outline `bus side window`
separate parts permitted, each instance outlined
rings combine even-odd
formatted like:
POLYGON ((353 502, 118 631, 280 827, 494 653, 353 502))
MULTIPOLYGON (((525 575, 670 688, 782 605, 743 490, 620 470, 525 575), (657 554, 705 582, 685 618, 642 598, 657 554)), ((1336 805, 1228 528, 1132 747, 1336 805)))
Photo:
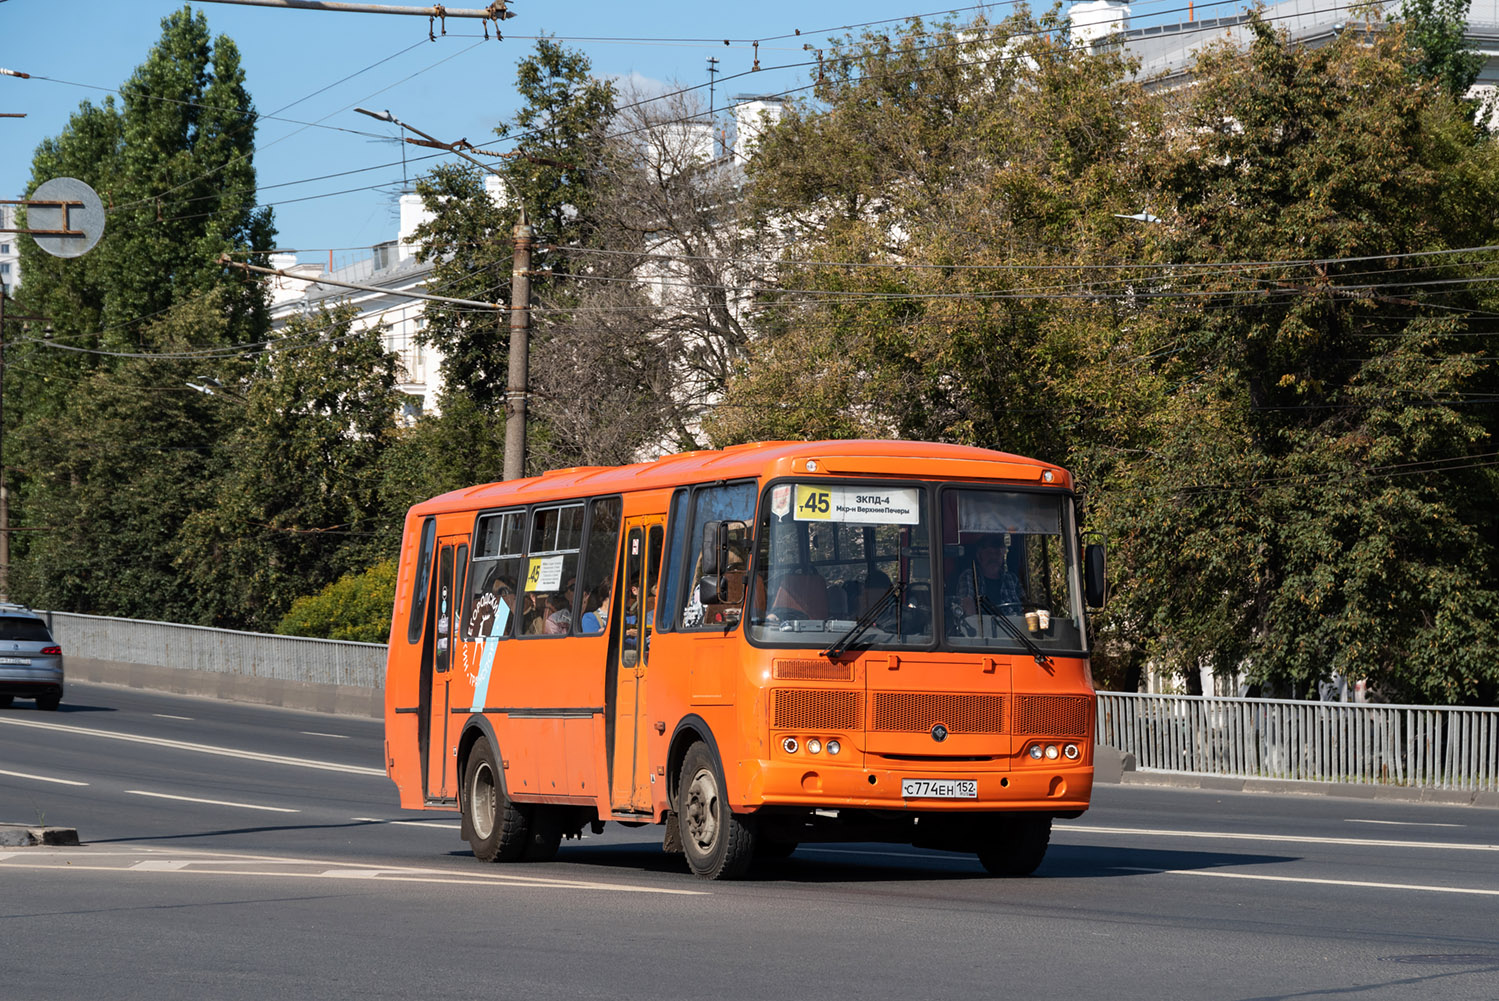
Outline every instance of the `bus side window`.
POLYGON ((665 572, 660 594, 654 631, 671 631, 677 622, 675 614, 679 605, 686 533, 688 490, 680 489, 675 492, 672 500, 668 525, 670 536, 669 550, 665 555, 665 572))
MULTIPOLYGON (((750 550, 749 525, 753 523, 756 499, 756 487, 753 481, 728 485, 699 488, 694 494, 693 513, 686 540, 688 548, 686 595, 681 607, 680 628, 684 630, 724 630, 738 624, 738 604, 731 608, 720 605, 705 607, 700 599, 698 585, 701 574, 701 552, 704 526, 711 522, 730 522, 728 537, 729 561, 731 568, 737 556, 739 564, 734 570, 743 572, 750 550)), ((742 590, 732 596, 742 602, 742 590)))
POLYGON ((516 591, 524 566, 523 553, 525 511, 512 511, 481 516, 478 520, 468 575, 461 634, 464 640, 482 640, 492 635, 507 637, 516 635, 516 591))
POLYGON ((607 623, 601 612, 603 600, 610 590, 621 521, 621 499, 616 497, 593 500, 590 506, 590 519, 580 580, 581 596, 579 628, 575 631, 584 635, 596 635, 603 632, 607 623))
POLYGON ((428 517, 422 526, 420 546, 413 584, 412 600, 408 625, 408 642, 414 644, 421 641, 426 615, 426 604, 431 586, 430 571, 436 536, 435 519, 428 517))

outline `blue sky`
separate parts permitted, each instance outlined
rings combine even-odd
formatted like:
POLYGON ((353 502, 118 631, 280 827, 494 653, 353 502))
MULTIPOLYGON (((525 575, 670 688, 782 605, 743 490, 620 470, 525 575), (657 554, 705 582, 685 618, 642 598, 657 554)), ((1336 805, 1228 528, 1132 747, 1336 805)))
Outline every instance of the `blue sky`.
MULTIPOLYGON (((449 19, 446 36, 430 42, 426 17, 341 13, 200 3, 213 33, 231 36, 241 51, 250 91, 260 112, 292 120, 261 122, 256 160, 262 202, 274 205, 279 248, 295 248, 303 261, 347 263, 396 233, 395 192, 402 182, 402 144, 390 141, 397 129, 354 113, 352 105, 383 109, 441 139, 489 140, 496 125, 515 113, 514 64, 533 49, 535 36, 546 33, 589 55, 596 75, 634 79, 644 88, 705 83, 707 57, 719 58, 718 102, 727 95, 778 92, 808 82, 805 67, 774 69, 808 60, 803 44, 816 45, 845 25, 942 11, 919 0, 827 0, 813 4, 768 0, 753 4, 579 0, 564 4, 514 0, 501 42, 483 40, 476 20, 449 19), (322 180, 308 178, 361 168, 378 168, 322 180), (758 38, 761 72, 750 74, 758 38)), ((161 19, 183 4, 166 0, 0 0, 0 66, 33 74, 29 81, 0 75, 0 112, 25 112, 26 118, 0 118, 0 198, 24 197, 34 148, 45 137, 58 134, 82 101, 98 102, 127 79, 159 37, 161 19)), ((448 7, 482 8, 482 0, 455 0, 448 7)), ((1151 0, 1135 9, 1170 7, 1170 0, 1151 0)), ((1012 9, 1004 2, 989 9, 996 20, 1012 9)), ((412 178, 435 161, 408 163, 412 178)), ((966 21, 980 9, 963 4, 959 17, 966 21)), ((429 152, 404 146, 409 161, 429 152)))

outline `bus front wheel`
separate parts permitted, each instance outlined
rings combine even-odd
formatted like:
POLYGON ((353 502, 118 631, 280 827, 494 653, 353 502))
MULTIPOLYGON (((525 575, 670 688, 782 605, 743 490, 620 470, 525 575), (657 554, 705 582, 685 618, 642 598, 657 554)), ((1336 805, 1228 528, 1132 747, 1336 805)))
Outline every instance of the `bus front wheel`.
POLYGON ((1042 861, 1048 848, 1052 818, 1044 814, 1016 814, 997 818, 992 831, 988 832, 978 853, 979 860, 986 870, 993 875, 1014 877, 1031 875, 1042 861))
POLYGON ((684 853, 689 866, 695 875, 708 879, 734 879, 744 875, 754 857, 755 833, 750 821, 733 813, 724 798, 724 784, 721 768, 715 756, 703 742, 693 744, 687 751, 679 775, 677 791, 677 813, 684 853))
POLYGON ((528 846, 529 826, 526 816, 506 795, 496 756, 487 739, 480 738, 473 747, 465 771, 462 805, 471 834, 469 841, 477 858, 486 862, 508 862, 521 860, 528 846))

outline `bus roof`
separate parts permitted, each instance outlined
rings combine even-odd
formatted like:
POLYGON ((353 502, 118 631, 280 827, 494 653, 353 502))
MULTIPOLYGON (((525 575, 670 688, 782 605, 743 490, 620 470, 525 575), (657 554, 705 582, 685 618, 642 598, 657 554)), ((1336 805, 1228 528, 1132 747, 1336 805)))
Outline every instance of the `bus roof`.
POLYGON ((653 461, 621 466, 572 467, 553 470, 535 477, 485 484, 449 492, 414 506, 409 515, 416 516, 458 510, 472 510, 642 490, 665 489, 688 484, 724 480, 799 475, 823 476, 855 475, 885 479, 923 479, 990 480, 1072 488, 1071 476, 1060 466, 1008 453, 977 447, 915 441, 862 439, 858 440, 787 441, 749 443, 720 450, 699 450, 663 456, 653 461))

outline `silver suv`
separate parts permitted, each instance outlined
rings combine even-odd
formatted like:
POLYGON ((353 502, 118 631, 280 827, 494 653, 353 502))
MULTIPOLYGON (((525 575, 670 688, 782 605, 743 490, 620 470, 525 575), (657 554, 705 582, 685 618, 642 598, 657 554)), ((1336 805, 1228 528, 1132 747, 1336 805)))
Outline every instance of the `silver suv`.
POLYGON ((41 615, 23 605, 0 603, 0 710, 10 706, 14 697, 34 698, 38 709, 57 710, 61 702, 64 676, 62 650, 52 637, 45 620, 41 615))

